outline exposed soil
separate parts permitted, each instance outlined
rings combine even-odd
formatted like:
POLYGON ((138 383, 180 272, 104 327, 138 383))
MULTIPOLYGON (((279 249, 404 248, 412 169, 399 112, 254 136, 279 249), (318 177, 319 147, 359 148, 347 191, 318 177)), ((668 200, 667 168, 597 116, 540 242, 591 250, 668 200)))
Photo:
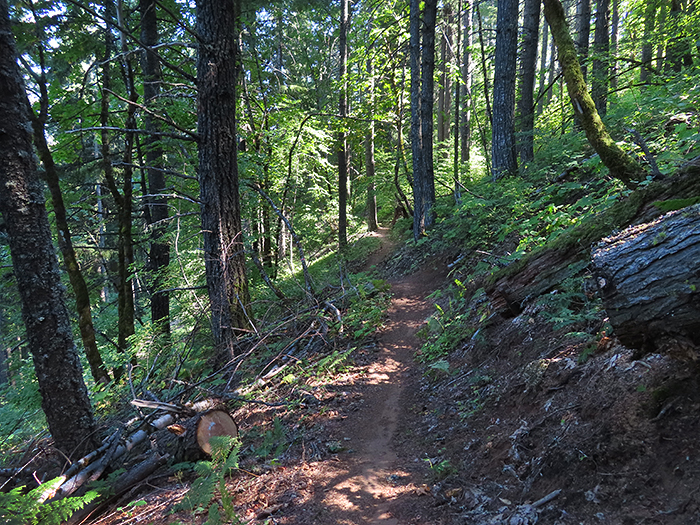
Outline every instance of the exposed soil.
MULTIPOLYGON (((596 345, 567 334, 595 333, 602 319, 591 319, 556 331, 545 314, 549 303, 533 298, 518 317, 488 316, 488 300, 474 288, 465 291, 471 315, 487 319, 478 333, 466 332, 457 350, 444 357, 441 367, 427 368, 413 360, 422 343, 415 335, 435 308, 428 295, 444 285, 448 269, 445 260, 433 259, 412 275, 391 277, 393 298, 386 325, 373 342, 353 353, 353 365, 336 375, 292 392, 306 397, 303 405, 293 411, 246 405, 235 414, 245 435, 272 435, 274 417, 280 417, 290 442, 278 463, 244 452, 239 475, 228 482, 239 515, 245 520, 281 524, 511 525, 546 524, 700 524, 700 388, 696 357, 692 352, 640 355, 607 337, 596 345)), ((202 523, 207 516, 169 512, 188 487, 171 480, 156 480, 143 494, 130 494, 130 500, 143 498, 147 505, 112 512, 94 523, 202 523)), ((379 264, 390 251, 389 240, 382 236, 382 247, 366 264, 379 264)))

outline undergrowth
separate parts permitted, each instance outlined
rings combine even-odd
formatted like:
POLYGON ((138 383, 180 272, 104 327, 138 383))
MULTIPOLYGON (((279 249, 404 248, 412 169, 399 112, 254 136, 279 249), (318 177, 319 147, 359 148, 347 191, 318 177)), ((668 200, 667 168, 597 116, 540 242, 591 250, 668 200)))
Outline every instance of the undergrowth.
POLYGON ((82 496, 69 497, 45 503, 45 500, 51 496, 65 480, 63 477, 58 477, 39 486, 27 492, 24 487, 17 487, 6 493, 0 492, 0 521, 7 525, 59 525, 68 519, 76 512, 100 495, 95 491, 90 491, 82 496))

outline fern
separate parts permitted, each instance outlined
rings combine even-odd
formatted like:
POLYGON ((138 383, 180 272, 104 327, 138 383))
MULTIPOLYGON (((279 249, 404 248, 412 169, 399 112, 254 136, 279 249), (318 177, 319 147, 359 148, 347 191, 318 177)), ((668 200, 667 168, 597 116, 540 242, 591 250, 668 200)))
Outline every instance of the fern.
POLYGON ((54 493, 63 482, 64 478, 58 477, 24 494, 24 487, 18 487, 7 493, 0 493, 0 522, 9 525, 59 525, 65 521, 91 501, 100 495, 95 491, 89 491, 84 496, 76 497, 70 497, 55 501, 44 503, 45 495, 54 493))
POLYGON ((196 464, 194 470, 199 476, 192 484, 183 501, 175 507, 175 511, 184 510, 192 512, 201 512, 208 508, 208 518, 204 525, 217 525, 225 523, 238 524, 241 520, 236 516, 232 498, 226 488, 226 478, 229 473, 237 468, 241 443, 239 439, 223 436, 216 436, 211 438, 212 452, 212 461, 201 461, 196 464), (215 501, 218 491, 219 501, 215 501))

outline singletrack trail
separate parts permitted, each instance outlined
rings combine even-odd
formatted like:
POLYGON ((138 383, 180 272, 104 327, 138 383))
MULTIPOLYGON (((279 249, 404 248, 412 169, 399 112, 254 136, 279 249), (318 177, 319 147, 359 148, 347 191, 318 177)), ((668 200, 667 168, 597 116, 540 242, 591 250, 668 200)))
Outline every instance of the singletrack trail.
MULTIPOLYGON (((384 328, 378 335, 376 358, 369 368, 362 390, 363 407, 351 413, 341 424, 338 435, 354 447, 353 453, 343 455, 339 461, 317 466, 326 473, 318 472, 320 485, 316 487, 317 523, 404 525, 410 523, 435 525, 435 516, 429 519, 426 514, 434 514, 432 499, 426 496, 422 488, 422 467, 418 461, 421 451, 411 449, 411 443, 403 443, 399 454, 395 437, 401 429, 402 416, 408 409, 404 393, 415 386, 420 373, 412 372, 414 353, 421 345, 416 333, 433 310, 433 305, 425 297, 435 289, 444 276, 434 270, 424 269, 419 272, 390 281, 393 297, 384 328)), ((368 265, 379 262, 391 247, 381 231, 382 248, 368 260, 368 265)), ((300 521, 287 521, 284 523, 303 523, 300 521)))

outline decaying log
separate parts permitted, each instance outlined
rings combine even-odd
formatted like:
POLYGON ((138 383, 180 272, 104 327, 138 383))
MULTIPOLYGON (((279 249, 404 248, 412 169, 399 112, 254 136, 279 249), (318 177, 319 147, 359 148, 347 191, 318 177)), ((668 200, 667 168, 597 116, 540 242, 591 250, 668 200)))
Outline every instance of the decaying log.
POLYGON ((652 222, 628 228, 621 233, 605 239, 594 248, 592 255, 592 266, 614 333, 628 347, 652 351, 663 337, 680 335, 700 345, 700 205, 694 205, 662 216, 652 222))
POLYGON ((663 213, 654 204, 658 201, 690 197, 700 195, 700 162, 695 162, 687 165, 674 176, 638 189, 603 212, 587 218, 569 232, 563 234, 548 245, 525 256, 522 260, 496 272, 485 288, 491 302, 492 310, 507 317, 517 315, 528 301, 554 289, 566 278, 574 276, 580 269, 579 263, 588 259, 592 245, 616 230, 621 230, 632 224, 652 221, 663 213))

